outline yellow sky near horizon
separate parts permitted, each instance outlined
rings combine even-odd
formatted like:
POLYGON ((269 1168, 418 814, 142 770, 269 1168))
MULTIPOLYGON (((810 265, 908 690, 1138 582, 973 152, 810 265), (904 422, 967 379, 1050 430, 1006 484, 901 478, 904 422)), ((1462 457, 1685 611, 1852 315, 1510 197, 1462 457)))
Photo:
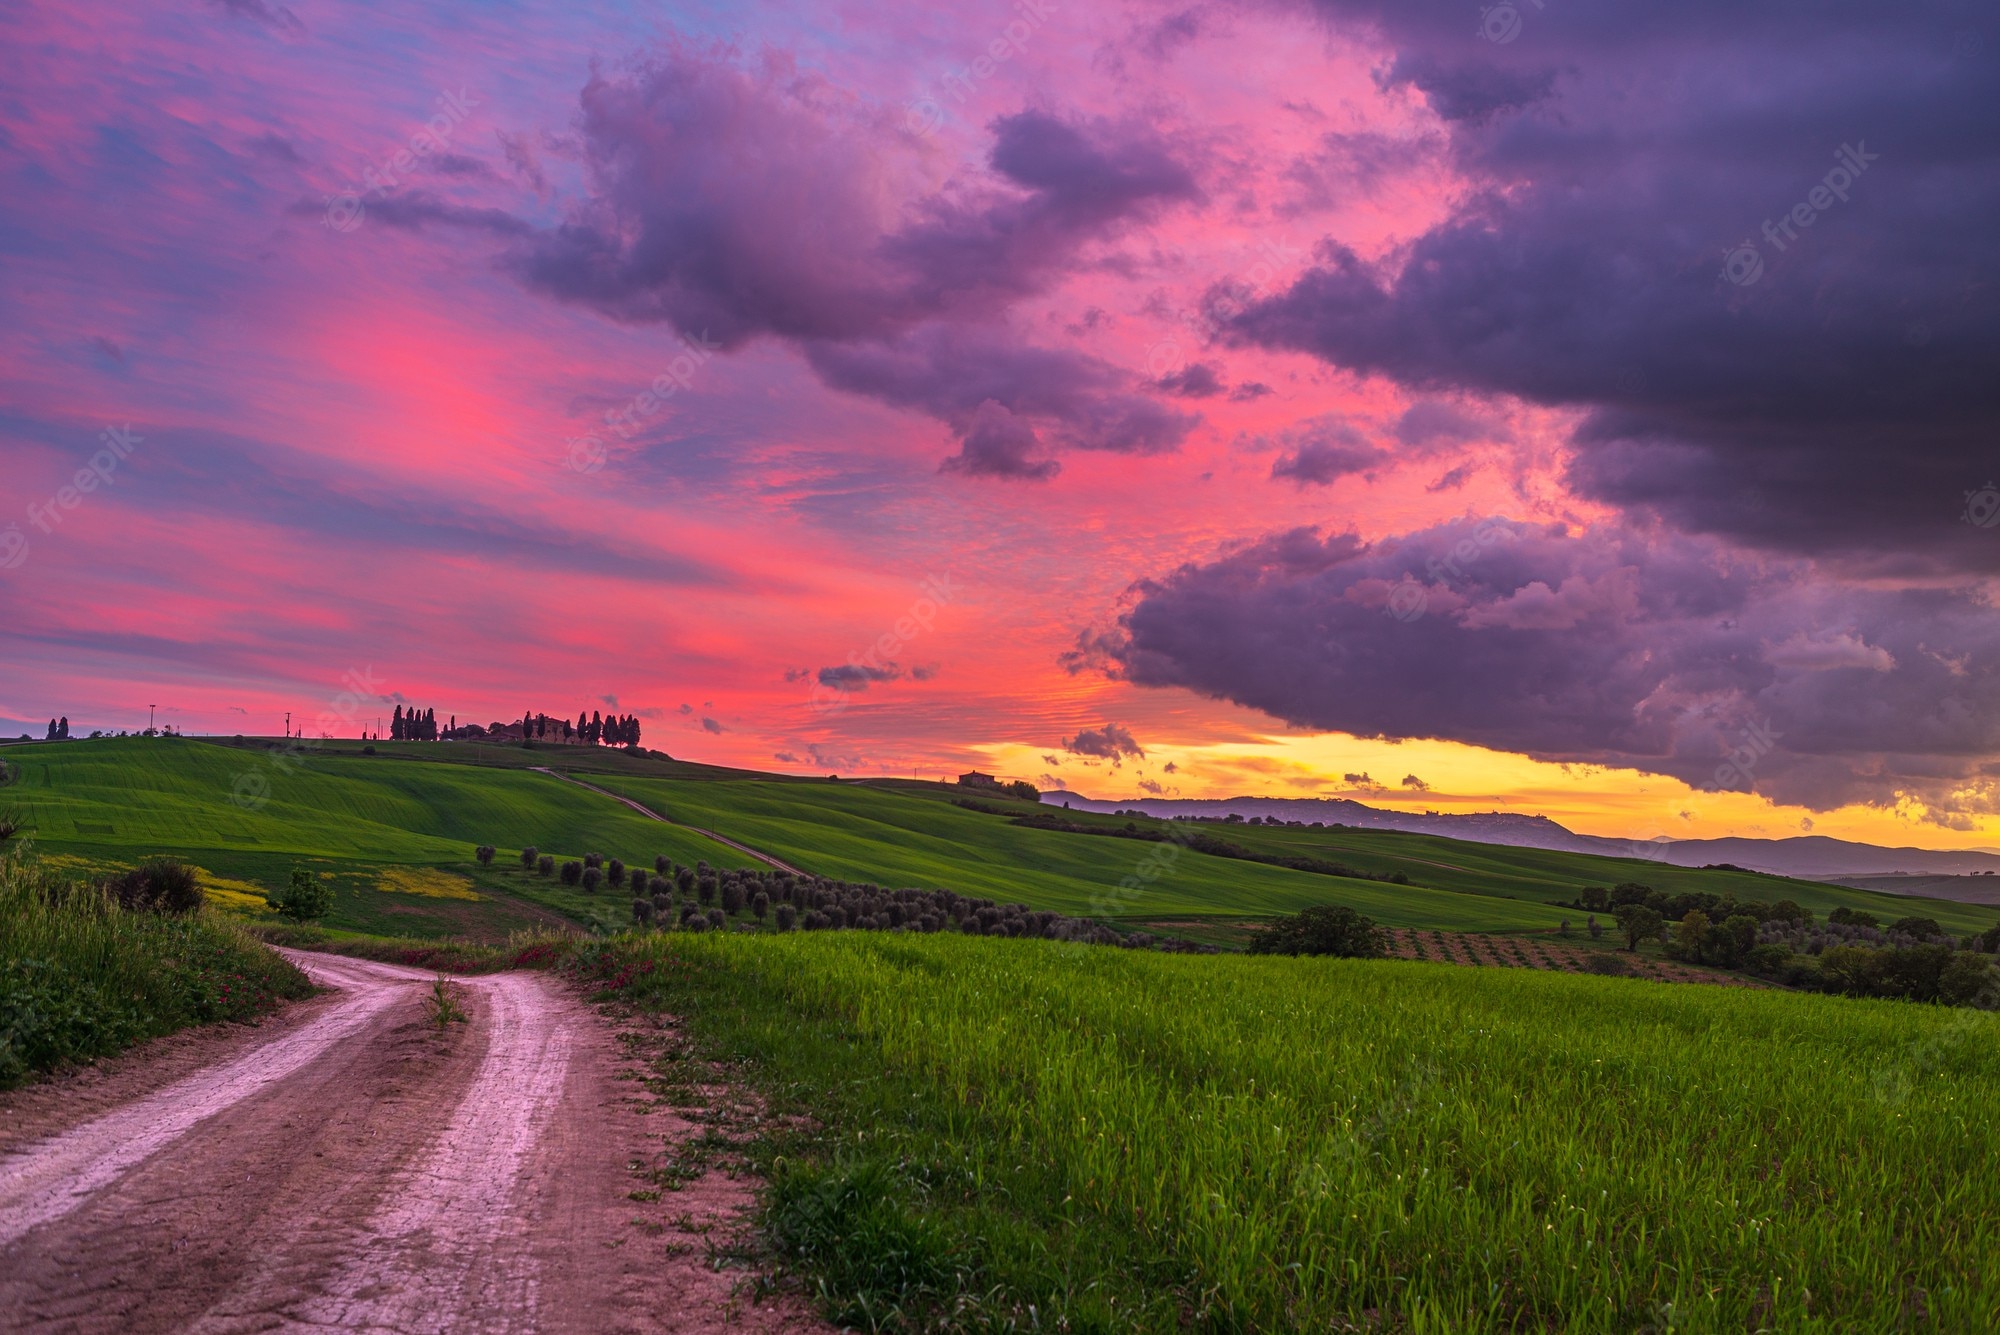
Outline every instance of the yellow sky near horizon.
POLYGON ((1047 749, 1005 744, 983 748, 991 772, 1048 786, 1051 778, 1070 790, 1098 799, 1269 797, 1343 797, 1398 811, 1458 814, 1498 810, 1545 816, 1580 834, 1638 840, 1728 837, 1784 838, 1810 834, 1881 845, 1949 849, 2000 847, 2000 818, 1974 816, 1969 829, 1948 828, 1930 819, 1922 805, 1907 799, 1892 807, 1849 806, 1823 812, 1777 804, 1751 793, 1700 791, 1677 779, 1622 767, 1553 763, 1450 741, 1366 739, 1338 733, 1295 735, 1274 732, 1246 739, 1184 745, 1145 743, 1145 755, 1112 762, 1062 754, 1053 767, 1047 749), (1404 786, 1408 775, 1423 780, 1424 788, 1404 786), (1368 777, 1369 782, 1348 782, 1349 774, 1368 777))

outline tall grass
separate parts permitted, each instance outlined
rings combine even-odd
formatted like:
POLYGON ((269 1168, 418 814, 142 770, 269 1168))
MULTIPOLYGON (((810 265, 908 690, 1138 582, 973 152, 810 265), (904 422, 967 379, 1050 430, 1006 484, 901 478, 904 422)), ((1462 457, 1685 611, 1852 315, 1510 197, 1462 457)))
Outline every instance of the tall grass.
POLYGON ((253 1017, 285 998, 307 995, 312 988, 302 973, 225 920, 206 911, 179 916, 123 910, 97 886, 65 880, 18 852, 0 856, 0 1087, 8 1087, 58 1063, 107 1055, 136 1042, 198 1023, 253 1017))
POLYGON ((1989 1330, 2000 1319, 2000 1022, 1988 1014, 1804 995, 1403 962, 1171 957, 991 939, 837 934, 792 937, 668 936, 614 947, 599 965, 631 991, 676 1009, 708 1049, 732 1060, 798 1128, 766 1143, 774 1236, 809 1270, 838 1318, 862 1324, 1116 1329, 1675 1330, 1989 1330), (894 1239, 893 1266, 865 1253, 880 1236, 894 1239))

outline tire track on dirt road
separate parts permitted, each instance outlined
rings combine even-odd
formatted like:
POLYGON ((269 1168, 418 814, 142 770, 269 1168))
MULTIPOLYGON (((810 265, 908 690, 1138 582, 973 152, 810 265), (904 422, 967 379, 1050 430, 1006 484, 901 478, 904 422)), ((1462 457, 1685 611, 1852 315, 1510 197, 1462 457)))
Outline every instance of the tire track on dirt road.
POLYGON ((667 1115, 636 1081, 648 1073, 604 1016, 553 976, 524 970, 457 980, 469 1022, 440 1028, 426 1021, 421 1000, 436 975, 372 962, 285 952, 338 996, 307 1003, 299 1024, 219 1062, 10 1150, 0 1172, 0 1329, 131 1335, 160 1331, 586 1332, 825 1330, 793 1302, 753 1304, 735 1291, 744 1274, 719 1268, 694 1239, 738 1229, 754 1199, 749 1184, 716 1171, 657 1202, 634 1181, 705 1130, 667 1115))
POLYGON ((574 1038, 566 1009, 544 1005, 542 979, 526 974, 503 974, 479 980, 488 1008, 487 1048, 476 1078, 431 1153, 412 1164, 387 1197, 386 1208, 368 1225, 368 1241, 329 1282, 327 1294, 296 1311, 302 1324, 346 1331, 544 1329, 537 1271, 529 1242, 529 1174, 568 1080, 574 1038))
POLYGON ((35 1152, 0 1161, 0 1249, 11 1244, 35 1228, 62 1217, 209 1118, 285 1078, 322 1056, 334 1045, 366 1028, 396 997, 374 972, 342 962, 314 967, 315 980, 342 989, 344 1001, 306 1027, 258 1047, 225 1066, 192 1075, 143 1100, 94 1119, 35 1148, 35 1152))

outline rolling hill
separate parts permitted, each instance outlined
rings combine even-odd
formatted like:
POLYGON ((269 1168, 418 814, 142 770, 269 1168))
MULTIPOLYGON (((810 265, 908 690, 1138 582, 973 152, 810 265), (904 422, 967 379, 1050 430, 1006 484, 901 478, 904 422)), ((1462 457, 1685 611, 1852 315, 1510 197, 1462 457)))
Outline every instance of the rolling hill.
POLYGON ((1324 875, 1240 857, 1213 856, 1155 841, 1177 828, 1162 822, 1079 812, 1055 813, 1101 834, 1021 826, 1018 819, 1050 816, 1051 806, 914 780, 831 781, 739 771, 599 748, 471 744, 325 743, 291 765, 265 741, 120 738, 7 747, 12 783, 0 791, 0 807, 18 811, 43 851, 81 868, 127 864, 156 852, 187 856, 253 907, 255 887, 276 887, 296 860, 318 868, 338 886, 336 924, 398 934, 500 932, 556 919, 608 925, 623 917, 623 899, 611 893, 592 896, 522 872, 512 855, 525 844, 566 859, 594 850, 648 866, 656 855, 725 867, 757 865, 751 856, 692 829, 697 826, 820 876, 929 888, 1136 924, 1242 921, 1328 902, 1347 904, 1390 926, 1481 932, 1541 932, 1582 914, 1559 906, 1585 886, 1637 881, 1673 892, 1701 889, 1742 899, 1792 899, 1819 913, 1844 905, 1891 918, 1922 911, 1957 933, 1989 927, 1991 909, 1798 880, 1379 830, 1205 824, 1256 858, 1309 858, 1350 867, 1361 876, 1324 875), (458 878, 459 893, 427 893, 393 868, 431 868, 458 878), (502 849, 495 866, 481 869, 469 856, 478 842, 502 849), (536 767, 584 776, 604 794, 563 782, 536 767), (604 793, 632 800, 674 823, 655 822, 604 793))

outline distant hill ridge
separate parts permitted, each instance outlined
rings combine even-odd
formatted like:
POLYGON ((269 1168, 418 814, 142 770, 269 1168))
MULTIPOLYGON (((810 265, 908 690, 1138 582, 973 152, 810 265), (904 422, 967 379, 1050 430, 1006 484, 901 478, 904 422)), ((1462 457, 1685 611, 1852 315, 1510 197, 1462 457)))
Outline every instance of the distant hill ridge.
POLYGON ((1347 798, 1293 799, 1249 796, 1220 799, 1136 799, 1107 802, 1060 789, 1042 794, 1042 803, 1094 812, 1138 810, 1154 817, 1262 817, 1445 836, 1475 842, 1620 857, 1637 857, 1691 868, 1722 863, 1783 876, 1822 880, 1834 877, 1894 875, 1968 875, 2000 870, 2000 855, 1986 852, 1892 848, 1813 835, 1779 839, 1744 838, 1629 840, 1579 834, 1544 816, 1502 811, 1464 814, 1410 813, 1378 808, 1347 798))

